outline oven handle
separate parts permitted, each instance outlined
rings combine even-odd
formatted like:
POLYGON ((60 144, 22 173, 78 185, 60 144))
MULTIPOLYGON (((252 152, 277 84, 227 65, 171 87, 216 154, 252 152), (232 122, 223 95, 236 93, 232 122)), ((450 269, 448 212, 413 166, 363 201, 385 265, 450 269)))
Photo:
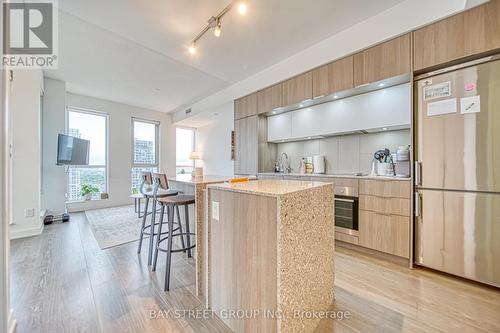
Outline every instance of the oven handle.
POLYGON ((353 203, 356 201, 352 199, 350 199, 336 198, 333 200, 338 201, 346 202, 353 203))

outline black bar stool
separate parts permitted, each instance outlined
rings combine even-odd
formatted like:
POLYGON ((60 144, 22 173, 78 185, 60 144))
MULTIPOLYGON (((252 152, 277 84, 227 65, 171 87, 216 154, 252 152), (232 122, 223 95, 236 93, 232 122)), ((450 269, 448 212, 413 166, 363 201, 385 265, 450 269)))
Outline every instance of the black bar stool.
POLYGON ((156 203, 158 198, 163 197, 174 196, 178 194, 178 191, 168 189, 168 183, 159 189, 160 186, 154 182, 154 173, 144 172, 142 176, 143 180, 141 184, 140 191, 145 196, 145 204, 142 224, 137 253, 141 252, 143 238, 145 234, 149 236, 148 261, 148 265, 151 265, 152 261, 153 246, 156 226, 159 224, 155 222, 156 210, 156 203), (152 205, 151 212, 148 213, 149 200, 152 200, 152 205), (150 224, 146 225, 147 215, 151 215, 150 224), (149 189, 144 189, 145 185, 148 185, 149 189), (151 191, 151 185, 153 188, 151 191))
POLYGON ((168 230, 173 230, 171 233, 169 232, 166 237, 161 238, 162 230, 162 224, 160 224, 157 239, 152 270, 155 271, 159 251, 166 252, 167 256, 166 263, 165 281, 164 290, 169 291, 170 281, 171 259, 171 254, 177 252, 187 252, 189 257, 191 257, 191 250, 197 245, 195 244, 191 245, 191 236, 195 236, 195 233, 190 232, 189 219, 189 213, 188 206, 195 203, 195 197, 192 195, 185 195, 181 194, 176 196, 159 198, 158 201, 161 206, 161 219, 163 219, 166 206, 168 215, 167 220, 168 226, 168 230), (185 218, 186 232, 182 232, 182 227, 179 233, 174 233, 173 227, 174 213, 174 209, 177 210, 178 221, 180 226, 181 224, 179 212, 179 206, 184 206, 185 210, 185 218), (181 236, 182 248, 176 249, 172 249, 173 237, 177 236, 181 236), (161 244, 167 240, 167 247, 162 249, 161 244), (184 235, 186 238, 187 246, 184 245, 184 235))

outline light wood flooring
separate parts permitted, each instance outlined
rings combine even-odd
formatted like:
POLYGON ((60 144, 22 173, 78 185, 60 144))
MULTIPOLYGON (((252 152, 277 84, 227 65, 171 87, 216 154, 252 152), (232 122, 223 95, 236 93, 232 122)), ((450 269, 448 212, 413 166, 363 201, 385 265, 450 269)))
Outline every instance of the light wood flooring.
MULTIPOLYGON (((136 242, 100 251, 83 213, 72 214, 72 222, 47 226, 41 236, 12 241, 11 248, 11 302, 18 325, 17 332, 204 332, 228 332, 227 327, 217 318, 198 319, 189 317, 150 319, 150 310, 204 309, 194 295, 194 262, 177 253, 174 260, 171 292, 163 292, 164 256, 159 257, 158 273, 149 272, 146 262, 146 253, 136 254, 136 242)), ((337 311, 351 311, 350 319, 321 321, 317 332, 500 332, 500 291, 422 269, 411 270, 345 249, 338 248, 336 259, 336 301, 331 307, 337 311)))

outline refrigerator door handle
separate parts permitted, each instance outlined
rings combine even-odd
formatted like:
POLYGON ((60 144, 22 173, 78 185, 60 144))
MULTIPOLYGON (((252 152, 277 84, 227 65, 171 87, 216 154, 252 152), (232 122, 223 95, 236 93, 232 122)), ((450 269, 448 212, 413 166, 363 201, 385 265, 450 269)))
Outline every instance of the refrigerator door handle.
POLYGON ((415 201, 415 215, 416 217, 420 217, 421 215, 421 198, 419 193, 417 192, 414 193, 415 201))
POLYGON ((417 161, 414 162, 415 176, 415 184, 416 186, 420 186, 421 184, 421 162, 417 161))

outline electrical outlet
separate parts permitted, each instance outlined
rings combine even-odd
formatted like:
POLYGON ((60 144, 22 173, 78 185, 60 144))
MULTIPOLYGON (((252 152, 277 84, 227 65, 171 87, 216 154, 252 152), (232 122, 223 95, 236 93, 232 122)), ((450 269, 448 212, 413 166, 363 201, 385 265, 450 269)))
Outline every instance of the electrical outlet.
POLYGON ((29 208, 25 209, 25 217, 27 218, 34 217, 34 208, 29 208))
POLYGON ((217 220, 218 222, 219 218, 219 202, 213 201, 212 202, 212 219, 217 220))

